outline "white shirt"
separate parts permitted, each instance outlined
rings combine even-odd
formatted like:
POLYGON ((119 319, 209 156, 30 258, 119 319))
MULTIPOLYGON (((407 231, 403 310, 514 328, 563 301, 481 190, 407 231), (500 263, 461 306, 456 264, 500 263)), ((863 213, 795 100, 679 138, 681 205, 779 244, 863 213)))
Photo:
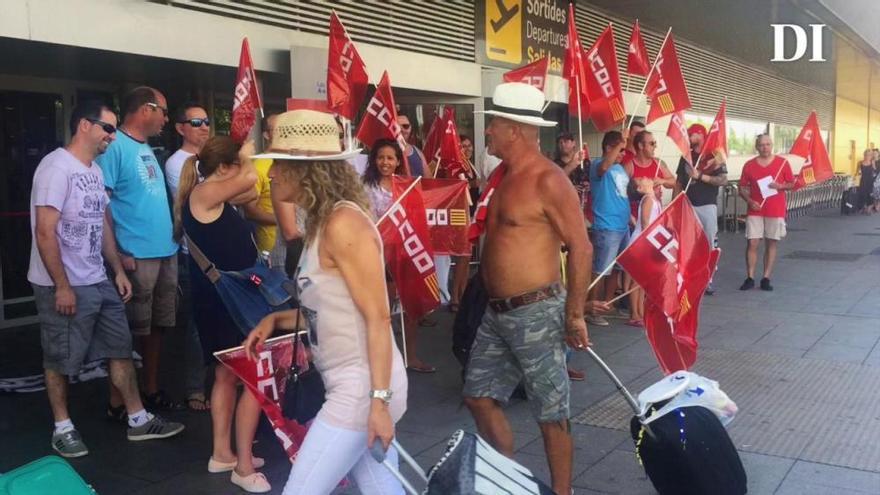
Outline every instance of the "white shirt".
POLYGON ((165 172, 166 182, 172 194, 172 199, 176 201, 177 192, 182 168, 186 159, 194 155, 182 149, 179 149, 166 160, 165 167, 165 172))

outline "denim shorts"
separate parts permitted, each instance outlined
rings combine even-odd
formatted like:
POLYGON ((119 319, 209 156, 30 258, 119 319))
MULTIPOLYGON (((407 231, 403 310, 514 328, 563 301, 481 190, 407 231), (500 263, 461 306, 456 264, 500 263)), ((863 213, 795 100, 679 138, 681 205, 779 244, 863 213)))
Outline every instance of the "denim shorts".
MULTIPOLYGON (((623 231, 593 230, 592 241, 594 247, 593 268, 593 273, 602 273, 626 247, 629 243, 630 233, 628 230, 623 231)), ((619 264, 613 269, 620 270, 619 264)))

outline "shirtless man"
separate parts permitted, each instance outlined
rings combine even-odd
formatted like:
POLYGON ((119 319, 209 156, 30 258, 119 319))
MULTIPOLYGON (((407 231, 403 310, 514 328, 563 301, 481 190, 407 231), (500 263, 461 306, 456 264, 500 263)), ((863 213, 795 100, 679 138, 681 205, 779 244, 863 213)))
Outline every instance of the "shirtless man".
POLYGON ((486 132, 491 142, 490 153, 502 159, 507 168, 489 203, 481 268, 490 301, 472 348, 463 394, 482 437, 505 455, 513 457, 513 435, 502 408, 519 382, 523 381, 543 436, 554 491, 559 494, 570 494, 573 450, 569 422, 569 383, 565 363, 566 345, 583 352, 589 344, 584 308, 592 254, 576 192, 563 171, 541 154, 538 144, 538 127, 555 124, 539 118, 544 96, 539 90, 521 83, 506 83, 497 87, 492 101, 499 110, 487 111, 494 116, 486 132), (560 282, 559 254, 563 244, 568 250, 566 289, 560 282))

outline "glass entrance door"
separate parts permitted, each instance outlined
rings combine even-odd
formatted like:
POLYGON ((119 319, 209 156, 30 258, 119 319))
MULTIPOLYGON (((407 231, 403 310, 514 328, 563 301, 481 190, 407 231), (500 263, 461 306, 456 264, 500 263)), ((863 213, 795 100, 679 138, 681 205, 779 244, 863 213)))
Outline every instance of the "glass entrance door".
POLYGON ((0 328, 35 322, 36 312, 33 301, 32 291, 27 279, 31 242, 29 207, 33 175, 38 164, 45 155, 63 144, 64 132, 62 96, 58 94, 0 90, 0 328))

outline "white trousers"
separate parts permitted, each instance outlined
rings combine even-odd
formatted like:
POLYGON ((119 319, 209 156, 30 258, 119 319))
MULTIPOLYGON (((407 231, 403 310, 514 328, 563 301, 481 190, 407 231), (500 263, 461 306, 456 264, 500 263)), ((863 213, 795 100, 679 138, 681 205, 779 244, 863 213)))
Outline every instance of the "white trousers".
MULTIPOLYGON (((331 493, 348 473, 351 474, 361 493, 373 495, 403 495, 404 491, 400 483, 387 469, 372 458, 367 447, 367 432, 346 429, 332 426, 316 418, 310 427, 289 476, 282 495, 325 495, 331 493)), ((398 467, 398 455, 394 447, 389 447, 387 458, 393 466, 398 467)))

